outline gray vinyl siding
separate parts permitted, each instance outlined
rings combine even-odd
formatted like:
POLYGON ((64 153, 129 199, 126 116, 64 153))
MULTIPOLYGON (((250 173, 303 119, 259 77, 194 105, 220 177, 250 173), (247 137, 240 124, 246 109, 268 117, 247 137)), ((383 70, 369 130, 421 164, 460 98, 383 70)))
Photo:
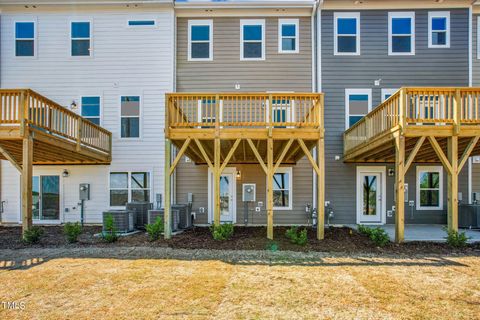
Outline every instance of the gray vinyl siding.
MULTIPOLYGON (((361 56, 334 56, 333 39, 334 35, 333 24, 334 11, 322 11, 321 45, 322 63, 322 91, 325 95, 325 111, 326 141, 325 145, 326 169, 326 200, 331 202, 335 215, 332 223, 356 223, 356 166, 365 164, 348 164, 334 160, 336 155, 343 156, 343 133, 345 129, 345 89, 372 89, 372 108, 381 103, 381 88, 399 88, 403 86, 468 86, 468 9, 451 9, 451 47, 446 49, 428 49, 428 10, 415 10, 415 31, 416 39, 414 56, 388 56, 388 10, 370 10, 360 11, 361 49, 361 56), (380 86, 374 87, 375 79, 382 79, 380 86)), ((406 206, 405 223, 446 223, 446 180, 444 180, 444 211, 415 211, 412 220, 410 216, 410 209, 406 206)), ((415 165, 408 170, 406 181, 409 185, 409 197, 415 201, 416 169, 415 165)), ((394 205, 393 192, 393 177, 387 177, 387 211, 394 205)), ((463 193, 464 199, 468 198, 467 183, 467 170, 463 170, 460 179, 459 191, 463 193)), ((387 223, 394 222, 393 218, 387 219, 387 223)), ((393 168, 392 164, 386 164, 386 168, 393 168)))
MULTIPOLYGON (((278 19, 286 17, 252 17, 248 18, 231 17, 213 18, 213 61, 192 62, 188 60, 188 21, 196 18, 177 18, 177 92, 254 92, 277 91, 312 92, 312 49, 309 17, 299 17, 299 54, 278 54, 278 19), (265 19, 266 56, 265 61, 240 61, 240 19, 265 19), (234 86, 237 82, 241 85, 241 90, 235 90, 234 86)), ((196 214, 195 224, 206 224, 208 220, 208 166, 186 162, 183 158, 176 169, 176 199, 178 203, 186 203, 188 191, 194 194, 193 210, 196 214), (199 208, 204 208, 205 212, 201 215, 199 208)), ((313 171, 307 159, 301 159, 293 169, 293 210, 275 210, 274 215, 274 224, 308 224, 310 218, 305 211, 305 206, 313 202, 313 171)), ((266 177, 259 165, 232 164, 236 169, 241 171, 241 178, 236 180, 236 219, 238 224, 244 224, 244 204, 242 200, 242 183, 256 183, 256 200, 264 202, 260 212, 254 212, 254 206, 250 205, 249 224, 266 224, 266 177)))
POLYGON ((240 61, 240 17, 223 17, 221 18, 213 18, 213 61, 188 61, 188 20, 196 20, 192 18, 177 18, 177 92, 229 92, 236 91, 234 87, 235 83, 239 83, 243 92, 280 91, 312 92, 311 29, 310 17, 299 17, 299 54, 278 54, 278 21, 280 17, 254 17, 250 19, 265 19, 265 36, 266 40, 265 47, 265 61, 240 61))

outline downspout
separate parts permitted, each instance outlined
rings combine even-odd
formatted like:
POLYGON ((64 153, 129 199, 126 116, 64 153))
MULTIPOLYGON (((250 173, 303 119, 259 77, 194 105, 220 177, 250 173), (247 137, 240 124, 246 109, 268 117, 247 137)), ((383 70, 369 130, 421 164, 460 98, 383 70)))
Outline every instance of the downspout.
MULTIPOLYGON (((316 0, 312 9, 311 20, 311 27, 312 65, 312 91, 317 93, 320 92, 318 85, 318 79, 320 75, 318 73, 318 57, 320 54, 318 43, 316 41, 318 38, 319 29, 317 28, 320 17, 318 14, 318 10, 323 0, 316 0)), ((317 208, 317 212, 319 211, 317 207, 317 176, 315 170, 312 169, 313 181, 312 208, 317 208)), ((314 148, 313 156, 315 161, 317 161, 317 152, 315 152, 316 148, 314 148)))
MULTIPOLYGON (((468 77, 469 87, 473 87, 473 45, 472 47, 473 39, 473 8, 470 4, 469 11, 469 42, 468 55, 469 63, 468 61, 469 72, 468 77)), ((472 202, 472 160, 471 156, 468 160, 468 203, 471 204, 472 202)))
MULTIPOLYGON (((172 91, 176 93, 176 72, 177 68, 176 49, 177 27, 177 20, 175 6, 175 0, 173 0, 172 11, 172 26, 173 30, 172 45, 172 64, 173 68, 172 73, 172 91)), ((176 170, 174 170, 171 179, 171 204, 177 204, 176 189, 176 170)), ((173 162, 176 156, 176 148, 172 153, 172 157, 171 161, 173 162)), ((165 108, 167 103, 165 102, 165 108)))

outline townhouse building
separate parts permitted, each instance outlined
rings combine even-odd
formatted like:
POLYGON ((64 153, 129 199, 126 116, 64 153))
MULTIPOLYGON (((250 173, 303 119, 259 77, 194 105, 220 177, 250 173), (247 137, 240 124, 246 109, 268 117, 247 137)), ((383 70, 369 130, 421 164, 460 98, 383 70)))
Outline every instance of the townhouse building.
MULTIPOLYGON (((58 223, 79 220, 78 185, 89 182, 92 196, 86 204, 86 223, 100 223, 102 210, 123 207, 127 201, 157 201, 159 195, 168 209, 171 203, 190 203, 196 225, 230 222, 240 225, 268 225, 268 236, 273 238, 273 225, 318 225, 318 237, 322 239, 324 220, 330 224, 447 224, 454 228, 457 204, 473 203, 475 192, 480 192, 480 159, 476 160, 478 137, 476 93, 461 88, 476 86, 480 78, 478 47, 479 10, 471 1, 348 1, 344 0, 228 1, 107 1, 77 4, 59 0, 57 4, 5 2, 2 6, 0 78, 2 88, 31 88, 111 132, 111 161, 86 165, 65 162, 58 166, 33 162, 34 216, 40 223, 58 223), (53 210, 42 212, 41 191, 53 186, 53 210), (455 160, 451 154, 467 155, 455 160), (468 123, 468 129, 459 128, 468 123)), ((16 223, 21 220, 20 175, 12 165, 2 160, 1 198, 3 205, 2 223, 16 223)), ((403 240, 403 227, 397 230, 397 239, 403 240)))

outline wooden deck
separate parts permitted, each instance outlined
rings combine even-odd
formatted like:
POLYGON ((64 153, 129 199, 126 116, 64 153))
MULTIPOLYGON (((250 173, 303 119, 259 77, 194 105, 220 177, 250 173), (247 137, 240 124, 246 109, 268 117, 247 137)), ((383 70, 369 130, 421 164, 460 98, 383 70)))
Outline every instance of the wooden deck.
MULTIPOLYGON (((217 226, 220 222, 219 176, 228 164, 251 163, 259 164, 267 176, 267 213, 268 237, 273 238, 273 174, 280 165, 293 165, 306 155, 318 176, 319 186, 318 203, 323 204, 324 129, 323 120, 323 95, 314 93, 175 93, 166 95, 167 106, 166 111, 166 173, 166 209, 169 205, 169 195, 170 177, 182 156, 187 155, 195 164, 208 165, 216 177, 214 185, 215 200, 214 222, 217 226), (179 151, 172 164, 170 160, 170 144, 177 147, 179 151), (317 151, 316 159, 312 156, 311 151, 315 146, 317 151)), ((323 239, 323 205, 319 209, 318 237, 323 239)), ((165 236, 169 236, 170 231, 168 229, 165 236)), ((167 222, 165 228, 170 228, 167 222)))
POLYGON ((98 164, 109 164, 111 160, 111 133, 104 129, 84 119, 80 116, 30 89, 0 89, 0 159, 9 161, 21 174, 22 227, 24 231, 29 229, 32 224, 32 179, 33 165, 98 164))
POLYGON ((395 163, 396 181, 396 241, 403 241, 404 187, 404 175, 413 163, 441 163, 447 172, 448 188, 448 223, 450 229, 458 230, 458 175, 470 156, 480 155, 480 88, 402 88, 349 129, 344 132, 344 162, 369 163, 377 162, 384 163, 395 163))
POLYGON ((17 90, 0 89, 0 159, 8 160, 19 166, 22 165, 23 138, 31 137, 33 141, 33 165, 52 164, 108 164, 111 160, 111 133, 52 101, 29 89, 17 90))

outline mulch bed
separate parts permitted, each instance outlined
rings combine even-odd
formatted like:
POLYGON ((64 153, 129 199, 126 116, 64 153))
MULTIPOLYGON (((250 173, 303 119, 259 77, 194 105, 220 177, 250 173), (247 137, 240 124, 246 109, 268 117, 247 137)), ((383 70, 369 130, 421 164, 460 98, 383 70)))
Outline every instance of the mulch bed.
POLYGON ((402 244, 391 243, 381 248, 376 246, 370 239, 347 227, 332 227, 325 230, 325 239, 321 241, 316 240, 316 231, 311 228, 308 229, 308 244, 302 247, 291 243, 285 236, 286 227, 274 227, 274 242, 266 239, 266 227, 236 227, 232 238, 225 241, 214 241, 207 227, 197 227, 179 234, 168 240, 161 239, 154 242, 150 242, 145 232, 138 233, 124 237, 120 237, 116 243, 107 243, 94 235, 101 232, 101 227, 93 226, 85 226, 78 243, 72 244, 67 243, 63 234, 63 228, 59 226, 43 227, 44 233, 39 244, 31 245, 24 244, 21 240, 21 227, 0 227, 0 249, 15 249, 41 247, 88 247, 92 246, 101 247, 124 247, 128 246, 157 247, 165 247, 187 249, 242 250, 266 250, 271 247, 272 243, 281 251, 302 251, 352 253, 377 253, 410 255, 419 254, 480 254, 480 243, 470 244, 466 248, 458 249, 451 248, 446 243, 422 242, 409 242, 402 244))

